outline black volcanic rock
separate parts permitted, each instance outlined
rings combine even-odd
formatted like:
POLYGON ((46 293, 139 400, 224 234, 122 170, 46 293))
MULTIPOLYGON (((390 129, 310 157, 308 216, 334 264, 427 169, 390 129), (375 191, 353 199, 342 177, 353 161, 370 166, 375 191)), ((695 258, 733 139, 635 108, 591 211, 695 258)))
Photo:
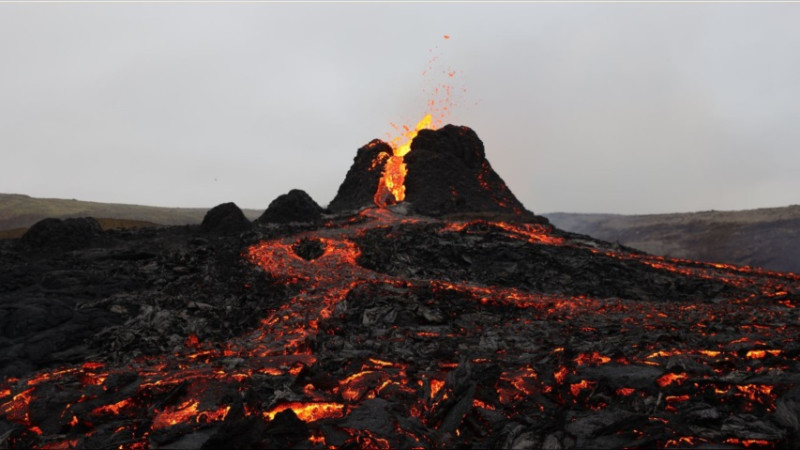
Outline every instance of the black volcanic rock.
POLYGON ((278 223, 301 222, 318 222, 321 218, 323 210, 305 191, 294 189, 288 193, 280 196, 273 200, 263 214, 258 218, 258 222, 264 223, 271 222, 278 223))
POLYGON ((306 260, 310 261, 318 258, 324 254, 325 248, 324 243, 318 239, 302 239, 292 247, 297 255, 306 260))
POLYGON ((405 181, 406 189, 406 201, 412 203, 414 211, 422 214, 435 216, 452 213, 481 212, 511 213, 520 216, 531 216, 508 188, 500 177, 492 168, 485 156, 483 143, 472 129, 462 126, 448 125, 438 130, 421 130, 411 145, 411 150, 405 158, 408 171, 405 181))
POLYGON ((480 285, 506 287, 533 286, 540 291, 578 296, 587 294, 599 298, 617 297, 642 301, 657 298, 685 301, 700 301, 726 294, 731 295, 731 288, 721 281, 689 277, 659 270, 635 260, 623 260, 601 253, 595 253, 593 248, 561 247, 529 244, 513 248, 514 239, 503 236, 502 228, 477 224, 463 229, 464 234, 443 235, 432 231, 438 228, 436 224, 407 225, 402 229, 375 228, 364 233, 356 239, 361 251, 359 263, 372 270, 398 277, 420 276, 427 279, 437 279, 455 282, 464 280, 480 285), (480 245, 476 245, 472 236, 491 236, 491 240, 482 241, 480 245))
MULTIPOLYGON (((285 287, 273 283, 258 272, 254 272, 240 254, 246 234, 222 234, 211 239, 198 227, 175 226, 107 231, 84 247, 47 246, 34 248, 12 240, 0 240, 0 380, 8 376, 20 376, 42 368, 82 362, 102 349, 105 356, 126 357, 136 354, 154 354, 179 348, 191 333, 203 340, 227 339, 254 325, 264 310, 276 307, 285 296, 285 287)), ((0 437, 4 422, 0 419, 0 437)))
POLYGON ((21 238, 23 243, 36 248, 48 247, 71 248, 81 247, 88 244, 102 233, 102 229, 99 223, 93 218, 89 217, 85 218, 57 219, 53 218, 43 219, 32 226, 21 238))
POLYGON ((693 443, 693 447, 734 446, 746 442, 759 447, 798 448, 800 358, 800 276, 745 268, 658 258, 541 224, 477 220, 448 220, 367 213, 340 217, 320 227, 279 226, 210 239, 198 226, 108 231, 89 248, 36 250, 12 241, 0 241, 0 448, 102 448, 119 447, 218 448, 332 447, 341 448, 662 448, 693 443))
POLYGON ((239 207, 233 202, 218 205, 207 212, 203 220, 201 225, 204 231, 227 234, 232 233, 238 233, 250 229, 252 226, 251 222, 247 219, 239 207))
MULTIPOLYGON (((411 150, 404 158, 408 172, 405 179, 406 193, 405 201, 411 204, 414 212, 430 216, 439 216, 456 213, 481 213, 508 214, 528 220, 534 217, 511 192, 486 159, 483 144, 474 131, 467 127, 448 125, 438 130, 421 130, 411 144, 411 150)), ((377 139, 359 149, 354 161, 329 208, 335 213, 374 206, 374 198, 386 161, 392 154, 391 146, 377 139)))
POLYGON ((373 140, 359 149, 352 165, 348 172, 335 197, 328 206, 331 211, 338 212, 353 210, 374 205, 373 199, 382 174, 385 162, 393 153, 391 147, 386 143, 378 139, 373 140))

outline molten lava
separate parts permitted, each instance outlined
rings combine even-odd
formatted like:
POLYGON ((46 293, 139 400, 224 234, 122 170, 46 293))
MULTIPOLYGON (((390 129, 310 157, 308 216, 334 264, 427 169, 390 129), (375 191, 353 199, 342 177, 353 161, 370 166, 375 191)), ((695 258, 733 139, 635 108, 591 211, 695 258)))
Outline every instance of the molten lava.
MULTIPOLYGON (((359 239, 371 230, 427 227, 435 239, 486 241, 505 239, 544 250, 583 246, 545 225, 478 221, 446 222, 429 218, 399 217, 384 209, 368 209, 354 219, 252 245, 243 256, 276 282, 296 289, 291 297, 266 314, 259 329, 226 343, 207 343, 190 334, 185 343, 185 353, 136 359, 129 368, 94 362, 40 373, 23 380, 9 379, 0 385, 0 413, 23 430, 11 445, 49 447, 94 445, 92 434, 109 429, 122 447, 145 448, 158 445, 153 436, 169 436, 172 430, 213 430, 235 417, 256 418, 270 424, 288 409, 311 429, 307 446, 436 447, 433 435, 480 444, 486 433, 503 433, 505 420, 523 414, 548 420, 549 407, 596 413, 628 406, 650 414, 635 420, 618 422, 632 443, 648 435, 659 436, 653 441, 642 440, 639 445, 681 446, 712 442, 757 446, 779 444, 780 434, 737 433, 730 419, 714 411, 705 412, 706 421, 718 416, 726 420, 722 434, 689 435, 689 427, 670 428, 691 406, 694 395, 737 414, 774 414, 780 397, 792 386, 775 377, 799 362, 797 351, 781 350, 777 344, 798 339, 787 324, 797 320, 793 308, 780 302, 800 290, 800 276, 663 258, 610 249, 587 248, 588 253, 641 264, 661 273, 678 273, 699 281, 720 279, 729 286, 760 294, 722 302, 690 303, 573 296, 428 277, 403 278, 364 267, 359 239), (65 397, 53 420, 43 420, 40 405, 50 405, 49 389, 82 385, 81 396, 65 397), (447 348, 451 345, 466 355, 446 354, 426 361, 392 352, 398 348, 447 348), (704 320, 729 317, 738 324, 741 335, 723 341, 704 320), (376 430, 357 428, 358 420, 385 413, 387 403, 400 419, 376 430), (409 309, 419 316, 416 326, 394 324, 394 309, 414 299, 422 301, 409 309), (316 239, 324 251, 312 261, 298 256, 296 243, 303 239, 316 239), (672 337, 645 341, 625 338, 636 327, 672 337), (690 347, 685 336, 700 336, 707 345, 690 347), (388 306, 370 306, 348 319, 364 300, 388 306), (455 320, 450 324, 434 308, 442 308, 455 320), (518 329, 522 336, 538 336, 538 341, 514 338, 518 329), (614 345, 601 348, 604 333, 614 345), (617 384, 608 384, 610 375, 620 378, 617 384), (366 289, 366 300, 357 294, 366 289), (118 383, 127 376, 129 385, 118 383)), ((394 147, 399 162, 408 151, 407 143, 394 147)), ((415 131, 429 126, 423 120, 415 131)))
POLYGON ((412 140, 415 138, 420 130, 433 128, 433 119, 431 115, 427 113, 414 129, 407 126, 403 127, 404 131, 402 135, 394 139, 390 144, 393 150, 393 155, 389 157, 384 166, 384 170, 374 197, 374 201, 377 206, 382 207, 399 202, 402 202, 405 198, 405 185, 404 183, 407 170, 404 160, 405 155, 409 153, 412 140))

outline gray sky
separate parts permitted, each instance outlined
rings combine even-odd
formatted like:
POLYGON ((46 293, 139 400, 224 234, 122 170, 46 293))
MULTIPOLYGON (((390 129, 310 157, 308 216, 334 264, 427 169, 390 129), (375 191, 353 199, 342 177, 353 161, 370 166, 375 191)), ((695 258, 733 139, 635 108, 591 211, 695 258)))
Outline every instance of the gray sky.
POLYGON ((0 4, 0 192, 97 201, 172 206, 211 206, 227 201, 258 210, 292 188, 304 189, 323 206, 332 199, 358 148, 373 138, 388 138, 393 124, 415 124, 423 115, 436 87, 451 85, 450 111, 445 122, 471 126, 483 140, 489 161, 525 206, 536 212, 560 211, 638 213, 742 209, 800 204, 800 4, 199 4, 72 4, 0 4))

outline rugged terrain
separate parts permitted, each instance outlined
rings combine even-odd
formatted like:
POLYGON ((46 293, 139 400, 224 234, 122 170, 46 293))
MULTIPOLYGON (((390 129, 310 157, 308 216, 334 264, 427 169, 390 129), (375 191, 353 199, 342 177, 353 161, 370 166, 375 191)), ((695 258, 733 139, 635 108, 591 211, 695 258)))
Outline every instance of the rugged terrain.
POLYGON ((652 256, 626 247, 558 229, 520 205, 486 161, 482 145, 472 131, 461 127, 419 133, 423 143, 444 154, 419 156, 426 165, 445 164, 452 175, 422 202, 410 187, 405 201, 390 201, 381 209, 371 203, 388 153, 380 143, 363 146, 338 194, 338 211, 325 213, 303 191, 294 190, 272 202, 256 222, 250 223, 234 204, 221 205, 208 212, 202 225, 105 231, 92 219, 39 222, 22 239, 0 242, 2 330, 0 400, 0 444, 11 447, 142 448, 509 448, 796 447, 800 445, 800 275, 652 256), (482 191, 477 206, 461 193, 482 191))
MULTIPOLYGON (((30 226, 42 219, 52 218, 94 217, 102 220, 101 225, 105 228, 128 228, 140 226, 200 224, 208 208, 170 208, 93 202, 71 199, 36 198, 19 194, 0 194, 0 239, 21 237, 30 226)), ((245 214, 253 220, 261 213, 255 210, 244 210, 245 214)))
POLYGON ((559 213, 546 214, 553 224, 565 230, 589 235, 611 242, 615 242, 651 253, 670 257, 685 258, 711 262, 720 262, 766 268, 772 270, 800 273, 800 252, 796 251, 800 246, 800 206, 779 207, 740 211, 713 211, 673 214, 633 215, 559 213))

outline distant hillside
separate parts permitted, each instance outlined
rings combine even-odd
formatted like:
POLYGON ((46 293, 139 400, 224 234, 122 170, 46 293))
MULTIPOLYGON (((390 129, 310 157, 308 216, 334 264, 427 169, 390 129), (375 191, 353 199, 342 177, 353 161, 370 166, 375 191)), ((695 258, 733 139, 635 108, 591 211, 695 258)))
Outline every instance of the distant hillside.
MULTIPOLYGON (((146 221, 108 218, 95 218, 103 230, 118 229, 145 228, 159 226, 159 224, 146 221)), ((0 240, 7 239, 14 239, 21 238, 30 227, 21 227, 5 230, 0 230, 0 240)))
POLYGON ((654 254, 674 257, 761 267, 771 270, 800 273, 800 205, 786 207, 736 211, 712 211, 689 213, 642 215, 555 213, 545 214, 554 225, 565 230, 589 235, 606 241, 615 242, 654 254))
MULTIPOLYGON (((172 208, 119 204, 110 204, 75 200, 34 198, 26 195, 14 194, 0 194, 0 231, 9 230, 14 230, 16 234, 44 218, 90 217, 116 219, 124 221, 139 221, 162 225, 174 225, 199 224, 207 212, 213 205, 208 208, 172 208)), ((244 214, 252 220, 258 217, 263 211, 255 210, 243 210, 244 214)))

